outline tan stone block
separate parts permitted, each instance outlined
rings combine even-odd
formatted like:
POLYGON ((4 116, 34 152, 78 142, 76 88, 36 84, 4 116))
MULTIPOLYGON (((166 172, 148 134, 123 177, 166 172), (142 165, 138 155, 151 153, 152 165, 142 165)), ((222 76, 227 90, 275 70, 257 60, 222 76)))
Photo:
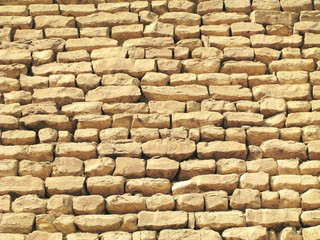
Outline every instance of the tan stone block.
POLYGON ((230 25, 233 23, 240 22, 244 22, 249 20, 249 16, 245 14, 236 13, 222 12, 216 12, 218 13, 213 12, 215 13, 211 13, 205 14, 202 18, 203 24, 206 25, 215 25, 226 24, 230 25))
POLYGON ((250 47, 250 41, 248 38, 240 36, 234 36, 230 37, 222 36, 209 36, 209 46, 212 47, 216 47, 220 49, 224 49, 226 47, 250 47))
POLYGON ((167 12, 160 16, 159 19, 160 22, 169 23, 176 25, 184 25, 189 26, 200 25, 201 20, 201 16, 197 14, 184 12, 167 12))
POLYGON ((141 211, 143 211, 147 209, 146 205, 146 201, 145 197, 134 196, 118 195, 114 195, 106 198, 106 208, 109 213, 123 214, 126 213, 137 213, 141 211))
POLYGON ((213 160, 187 160, 189 161, 184 161, 180 163, 180 170, 178 176, 179 181, 187 180, 195 176, 200 175, 210 174, 215 172, 216 166, 215 161, 213 160))
POLYGON ((202 194, 198 193, 190 193, 188 194, 182 194, 177 196, 176 199, 176 209, 180 211, 195 212, 199 211, 203 211, 204 207, 204 198, 202 194))
POLYGON ((261 62, 241 61, 242 62, 232 61, 226 61, 228 62, 224 62, 222 67, 221 70, 222 73, 228 73, 226 74, 237 73, 246 73, 249 75, 261 75, 266 73, 267 68, 265 64, 261 62))
POLYGON ((62 4, 58 7, 60 7, 61 15, 66 16, 73 16, 75 17, 88 15, 93 13, 96 12, 96 8, 95 8, 94 4, 83 4, 79 5, 75 4, 70 4, 66 5, 62 4))
POLYGON ((140 82, 138 78, 130 76, 129 74, 123 73, 118 73, 114 74, 107 74, 102 76, 102 78, 101 82, 102 86, 129 86, 133 85, 140 86, 140 82))
POLYGON ((68 39, 66 42, 66 49, 69 51, 83 50, 87 50, 88 52, 92 52, 92 50, 101 48, 116 47, 117 45, 117 41, 113 39, 94 37, 96 38, 88 38, 72 39, 68 39))
POLYGON ((92 195, 88 196, 82 196, 74 197, 73 200, 73 209, 75 213, 75 214, 79 215, 92 214, 100 214, 104 213, 105 207, 105 201, 103 197, 101 196, 95 195, 92 195))
POLYGON ((71 142, 72 140, 72 134, 70 132, 66 131, 58 131, 58 142, 71 142))
POLYGON ((14 193, 18 195, 35 194, 36 194, 43 197, 45 193, 44 185, 42 180, 40 178, 29 176, 24 176, 20 177, 16 176, 8 176, 0 179, 0 192, 2 195, 10 193, 14 193), (25 185, 26 182, 28 182, 28 185, 25 185))
POLYGON ((100 130, 99 137, 101 141, 115 140, 128 139, 129 131, 128 129, 123 127, 118 127, 120 128, 113 128, 105 129, 101 131, 100 130))
POLYGON ((118 140, 106 142, 102 142, 98 147, 97 149, 100 156, 108 156, 127 157, 137 157, 137 158, 141 157, 142 151, 141 147, 141 143, 135 142, 134 142, 129 139, 130 140, 118 140))
POLYGON ((142 38, 132 39, 127 40, 123 43, 123 47, 130 49, 135 48, 171 48, 175 47, 175 45, 173 39, 169 37, 151 38, 153 37, 146 37, 142 38))
POLYGON ((6 145, 20 145, 35 144, 36 142, 36 134, 34 131, 22 130, 10 130, 2 133, 1 138, 3 144, 6 145))
POLYGON ((279 194, 278 192, 264 191, 262 192, 261 193, 261 206, 264 208, 278 208, 279 202, 279 194))
POLYGON ((62 215, 72 214, 73 216, 73 207, 72 209, 73 201, 73 197, 69 195, 53 195, 55 196, 51 196, 47 204, 47 210, 48 214, 51 214, 49 216, 53 217, 52 223, 53 222, 55 217, 58 217, 62 215))
POLYGON ((254 56, 254 49, 247 47, 227 47, 223 49, 224 53, 224 59, 227 60, 249 60, 247 61, 253 60, 254 56))
POLYGON ((103 112, 106 114, 110 115, 122 113, 148 113, 149 111, 148 105, 145 103, 104 103, 102 107, 103 112))
POLYGON ((130 3, 130 10, 133 12, 137 12, 150 10, 150 4, 148 2, 140 1, 135 1, 130 3))
POLYGON ((98 142, 99 140, 99 136, 98 138, 99 132, 98 134, 98 129, 92 128, 88 128, 86 129, 77 129, 74 134, 74 141, 77 142, 98 142))
POLYGON ((41 231, 53 233, 57 231, 53 223, 55 219, 55 217, 53 215, 49 214, 40 214, 36 215, 36 229, 39 231, 41 231))
POLYGON ((92 195, 100 195, 104 197, 111 196, 109 195, 123 194, 124 190, 125 178, 121 176, 94 176, 96 177, 91 177, 86 180, 88 192, 92 195))
POLYGON ((59 52, 57 55, 57 62, 62 63, 78 62, 87 61, 87 62, 90 61, 90 57, 89 53, 85 50, 75 50, 77 51, 59 52))
POLYGON ((17 41, 24 41, 29 40, 42 39, 44 38, 42 30, 30 29, 17 29, 14 35, 14 40, 17 41))
MULTIPOLYGON (((286 47, 290 47, 294 48, 301 47, 302 45, 302 37, 298 35, 285 36, 267 35, 259 34, 254 35, 250 36, 252 47, 257 48, 271 48, 279 50, 286 47)), ((294 60, 285 60, 290 62, 294 62, 294 60)))
POLYGON ((131 179, 127 181, 126 186, 126 192, 131 193, 140 193, 145 196, 150 196, 157 193, 161 193, 166 194, 170 193, 171 189, 171 184, 169 180, 168 179, 156 178, 142 178, 138 179, 131 179))
POLYGON ((1 214, 1 219, 0 230, 1 232, 12 233, 22 233, 26 234, 32 231, 34 223, 35 215, 36 214, 30 213, 3 213, 5 214, 1 214))
POLYGON ((79 159, 72 157, 57 157, 53 163, 52 166, 52 177, 69 176, 82 176, 84 171, 83 166, 83 161, 79 159))
POLYGON ((143 77, 141 80, 141 85, 143 85, 164 86, 168 84, 169 80, 169 76, 167 74, 161 73, 151 72, 147 72, 143 77))
POLYGON ((87 160, 84 162, 85 166, 85 172, 86 176, 90 177, 97 176, 111 175, 115 167, 115 163, 113 159, 109 158, 96 158, 98 159, 93 159, 87 160))
POLYGON ((32 4, 28 6, 30 7, 29 8, 30 16, 50 15, 59 15, 60 13, 59 9, 59 5, 57 4, 32 4))
POLYGON ((58 137, 58 131, 54 129, 50 128, 43 128, 38 131, 38 136, 41 143, 45 143, 56 142, 58 137))
POLYGON ((97 128, 100 130, 108 128, 111 126, 111 121, 112 123, 111 117, 106 115, 99 115, 86 114, 82 115, 77 115, 72 119, 75 120, 76 120, 78 129, 91 128, 97 128))
POLYGON ((75 21, 73 17, 68 17, 56 15, 51 15, 53 16, 37 16, 34 18, 35 24, 35 28, 37 29, 52 28, 56 28, 67 27, 74 28, 75 26, 75 21))
POLYGON ((236 174, 228 174, 224 175, 216 174, 209 174, 207 175, 202 175, 196 176, 191 179, 192 181, 196 182, 200 190, 204 191, 223 190, 228 192, 229 193, 233 192, 237 187, 239 182, 239 176, 236 174), (228 185, 226 185, 226 182, 228 182, 228 185))
POLYGON ((311 59, 281 59, 283 60, 274 61, 270 63, 269 68, 270 72, 287 71, 309 71, 307 72, 313 71, 315 70, 315 66, 313 60, 311 59))
POLYGON ((136 114, 138 115, 133 115, 133 119, 131 127, 134 128, 138 128, 142 127, 149 128, 170 128, 170 116, 166 114, 165 115, 153 114, 136 114))
MULTIPOLYGON (((281 52, 277 50, 265 47, 260 47, 262 48, 254 48, 255 55, 255 59, 256 61, 260 61, 266 64, 268 64, 274 60, 278 60, 280 57, 281 52)), ((270 75, 269 77, 271 77, 270 75)), ((277 83, 277 80, 276 81, 277 83)))
POLYGON ((320 227, 318 226, 314 226, 316 227, 312 227, 304 228, 302 232, 303 237, 305 240, 309 240, 318 239, 320 238, 320 232, 319 234, 320 227))
POLYGON ((199 212, 195 213, 197 227, 201 228, 205 227, 209 227, 214 230, 218 231, 223 230, 227 228, 234 227, 240 227, 245 226, 245 217, 242 212, 238 211, 222 211, 220 212, 199 212))
POLYGON ((305 162, 304 162, 300 164, 299 169, 301 174, 304 175, 312 175, 317 176, 319 171, 320 161, 316 160, 310 160, 305 162))
POLYGON ((76 240, 80 239, 87 240, 98 240, 99 238, 98 234, 92 233, 70 233, 72 234, 68 234, 66 237, 67 240, 76 240))
POLYGON ((74 232, 76 232, 76 227, 74 223, 74 216, 72 215, 61 215, 53 221, 54 227, 60 232, 65 235, 70 234, 74 232))
POLYGON ((248 88, 243 88, 239 85, 235 85, 233 86, 209 86, 209 89, 210 97, 217 100, 233 101, 242 100, 252 100, 252 94, 250 89, 248 88))
POLYGON ((295 174, 300 175, 299 166, 299 160, 297 159, 290 159, 286 160, 287 159, 283 160, 277 160, 278 170, 278 175, 293 174, 295 174))
POLYGON ((257 209, 261 207, 260 194, 261 193, 257 190, 245 189, 236 189, 233 193, 230 199, 230 206, 232 209, 243 210, 247 209, 248 208, 253 209, 257 209))
POLYGON ((27 74, 28 70, 27 66, 23 64, 14 64, 6 65, 8 64, 4 64, 0 65, 0 77, 13 78, 17 78, 21 75, 19 74, 27 74))
POLYGON ((227 240, 238 239, 244 239, 249 238, 253 240, 259 240, 268 239, 268 229, 260 226, 255 226, 253 227, 244 227, 232 228, 224 230, 222 234, 223 238, 227 240))
POLYGON ((138 214, 138 218, 139 220, 138 225, 139 229, 144 230, 160 230, 168 228, 182 228, 186 226, 187 224, 188 217, 186 212, 180 211, 171 211, 153 212, 143 211, 138 214))
POLYGON ((228 112, 223 114, 225 119, 225 126, 230 127, 240 127, 244 125, 251 126, 262 126, 263 122, 263 116, 262 114, 246 112, 228 112))
MULTIPOLYGON (((238 100, 236 104, 237 111, 242 112, 246 112, 259 113, 260 109, 260 103, 258 102, 254 102, 247 100, 238 100)), ((249 78, 250 80, 250 77, 249 78)), ((250 82, 249 83, 250 85, 250 82)))
POLYGON ((146 164, 144 159, 132 158, 118 157, 116 160, 116 167, 114 172, 113 173, 114 176, 123 176, 127 178, 135 178, 144 177, 145 175, 145 164, 146 164))
POLYGON ((253 9, 251 10, 280 10, 280 2, 277 0, 253 0, 251 8, 253 9))
POLYGON ((288 36, 291 36, 293 32, 293 27, 289 25, 275 24, 277 25, 267 25, 266 28, 266 33, 269 35, 288 36))
POLYGON ((4 93, 3 95, 4 103, 7 104, 18 103, 22 105, 31 103, 32 99, 32 97, 31 93, 23 90, 19 91, 13 91, 9 93, 4 93))
POLYGON ((260 107, 260 113, 264 115, 265 117, 269 117, 279 113, 285 112, 286 114, 287 106, 287 105, 284 99, 280 98, 265 98, 261 100, 260 107))
POLYGON ((2 87, 0 91, 2 93, 10 92, 12 91, 16 91, 20 89, 20 85, 19 80, 13 78, 1 77, 0 78, 0 83, 2 87))
POLYGON ((103 37, 109 37, 109 31, 110 31, 108 27, 87 27, 83 28, 80 28, 80 37, 82 38, 86 38, 103 37))
POLYGON ((30 213, 41 214, 46 213, 47 207, 47 203, 44 199, 40 199, 38 196, 34 195, 25 195, 15 199, 12 203, 12 211, 16 213, 25 213, 29 212, 30 213))
POLYGON ((83 232, 100 233, 110 231, 114 231, 119 229, 122 221, 123 217, 119 215, 84 215, 82 216, 76 216, 75 219, 75 223, 79 229, 83 232))
MULTIPOLYGON (((277 97, 281 96, 284 100, 288 101, 289 100, 309 100, 311 99, 310 90, 310 86, 309 84, 285 85, 272 84, 268 84, 266 85, 256 86, 252 88, 253 96, 254 96, 254 100, 259 100, 266 96, 267 97, 277 97)), ((288 118, 290 115, 289 113, 288 118)))
POLYGON ((112 31, 111 37, 114 39, 118 40, 119 42, 123 42, 126 40, 130 39, 139 38, 143 37, 143 25, 141 24, 131 24, 133 25, 129 25, 115 26, 113 27, 111 33, 112 31))
POLYGON ((147 197, 146 200, 147 209, 150 211, 157 211, 157 210, 161 211, 174 210, 175 206, 175 201, 172 195, 166 195, 158 193, 157 194, 150 196, 152 197, 147 197))
MULTIPOLYGON (((201 35, 208 36, 229 36, 230 29, 229 25, 225 24, 221 24, 219 25, 203 25, 200 27, 201 35)), ((206 2, 201 2, 204 3, 206 2)), ((199 8, 200 4, 198 7, 199 8)), ((211 0, 210 2, 212 2, 211 0)))
MULTIPOLYGON (((132 239, 135 240, 156 240, 157 236, 157 232, 155 231, 149 231, 145 230, 147 231, 139 231, 132 233, 132 239)), ((160 1, 158 2, 163 2, 161 1, 160 1)))
POLYGON ((288 47, 290 48, 283 48, 282 51, 282 58, 287 59, 302 58, 301 54, 301 50, 298 48, 292 48, 288 47))
POLYGON ((25 176, 30 175, 34 177, 38 177, 44 180, 51 175, 52 169, 51 163, 49 162, 38 162, 26 160, 23 160, 19 162, 19 167, 18 172, 20 176, 25 176))
POLYGON ((0 16, 0 25, 3 27, 15 28, 15 29, 19 28, 20 29, 30 29, 32 28, 32 24, 33 22, 32 17, 26 16, 0 16))
POLYGON ((239 36, 250 37, 251 35, 258 34, 264 34, 265 30, 262 24, 253 23, 241 22, 237 22, 239 23, 235 23, 231 24, 231 32, 233 36, 239 36))
POLYGON ((236 110, 235 104, 234 103, 222 100, 221 101, 212 99, 206 99, 201 102, 201 110, 204 111, 214 111, 222 113, 227 112, 235 112, 236 110))
POLYGON ((277 176, 272 176, 270 179, 270 183, 272 190, 277 191, 283 189, 289 189, 294 190, 300 193, 304 192, 311 188, 319 188, 319 181, 317 177, 308 175, 281 175, 277 176))
MULTIPOLYGON (((11 196, 9 195, 4 195, 0 196, 0 212, 3 213, 7 213, 11 212, 11 196)), ((1 234, 0 236, 1 238, 1 234)))
POLYGON ((301 204, 300 205, 300 201, 301 203, 299 193, 293 190, 287 189, 283 189, 279 191, 278 190, 279 196, 279 204, 278 208, 300 208, 301 204))
POLYGON ((242 189, 255 189, 261 191, 267 190, 270 188, 269 183, 269 173, 259 172, 257 173, 246 173, 241 176, 240 181, 239 187, 242 189))
POLYGON ((298 21, 298 14, 293 12, 283 12, 277 11, 271 10, 273 11, 267 10, 256 10, 251 13, 250 16, 253 22, 264 24, 269 24, 274 25, 279 24, 288 25, 292 25, 296 22, 298 21))
POLYGON ((299 217, 301 213, 301 209, 297 208, 290 208, 288 209, 262 209, 258 210, 248 209, 246 211, 246 219, 247 225, 252 226, 259 225, 270 228, 275 229, 279 229, 284 227, 285 226, 291 226, 296 227, 300 226, 299 217))
POLYGON ((223 158, 219 160, 218 160, 216 164, 217 164, 217 173, 220 174, 225 174, 238 173, 242 173, 246 172, 246 165, 245 161, 240 159, 232 158, 226 159, 228 158, 223 158))
POLYGON ((70 103, 72 104, 62 106, 61 111, 61 112, 69 117, 74 117, 75 115, 86 114, 92 114, 101 115, 101 109, 103 104, 99 102, 76 102, 74 103, 70 103))
POLYGON ((253 173, 264 172, 269 174, 270 175, 276 175, 277 173, 277 168, 278 166, 276 161, 272 158, 265 158, 263 159, 259 159, 251 161, 248 161, 246 162, 247 170, 248 173, 253 173))
POLYGON ((320 202, 319 203, 320 190, 318 189, 310 189, 301 195, 301 206, 303 210, 310 210, 319 208, 320 202))
POLYGON ((133 128, 135 129, 131 129, 130 132, 131 139, 138 142, 145 142, 150 141, 155 139, 159 139, 159 130, 156 128, 133 128))
POLYGON ((295 127, 291 127, 293 128, 285 128, 280 130, 280 139, 283 140, 290 141, 288 140, 296 141, 300 141, 302 132, 301 128, 295 127))
POLYGON ((26 236, 22 234, 6 233, 2 233, 1 232, 0 237, 7 240, 25 240, 25 238, 26 236))
POLYGON ((132 238, 130 233, 119 231, 110 231, 112 232, 107 232, 100 235, 102 240, 115 239, 131 240, 132 238))
POLYGON ((10 42, 12 38, 13 33, 12 28, 4 27, 0 30, 0 40, 3 42, 10 42))
POLYGON ((164 158, 159 157, 161 158, 154 158, 150 159, 147 161, 146 170, 146 175, 147 177, 156 178, 165 178, 171 180, 175 177, 179 169, 179 163, 175 161, 168 158, 162 157, 164 158))
POLYGON ((111 2, 109 3, 102 3, 98 4, 98 8, 97 8, 99 12, 107 12, 111 13, 120 12, 129 12, 129 8, 130 4, 129 2, 111 2))
POLYGON ((78 29, 76 28, 46 28, 44 32, 47 39, 54 38, 61 38, 65 40, 69 39, 78 38, 78 29))
POLYGON ((56 74, 54 75, 50 75, 49 78, 49 87, 75 87, 75 76, 71 74, 56 74))
POLYGON ((61 176, 59 177, 50 177, 46 178, 45 182, 47 191, 50 196, 54 195, 55 194, 63 194, 80 195, 83 193, 84 189, 83 190, 85 179, 84 177, 76 176, 61 176))
POLYGON ((263 142, 270 139, 278 139, 280 135, 280 133, 279 129, 275 128, 267 127, 252 127, 248 129, 247 128, 246 134, 247 132, 247 138, 248 144, 260 146, 262 142, 263 142))
POLYGON ((55 152, 57 157, 75 157, 84 160, 97 157, 96 156, 96 144, 92 143, 58 143, 56 147, 55 152))

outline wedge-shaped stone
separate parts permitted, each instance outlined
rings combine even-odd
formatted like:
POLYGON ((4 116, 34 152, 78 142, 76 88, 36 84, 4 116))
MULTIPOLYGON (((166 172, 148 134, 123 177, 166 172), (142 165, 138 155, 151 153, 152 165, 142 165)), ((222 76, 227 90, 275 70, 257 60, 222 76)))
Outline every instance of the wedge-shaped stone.
POLYGON ((143 211, 138 214, 138 225, 139 229, 144 230, 160 230, 169 228, 173 229, 177 229, 186 227, 187 225, 188 220, 188 216, 186 212, 180 211, 166 211, 158 212, 160 211, 155 212, 143 211))
POLYGON ((148 100, 165 101, 173 100, 180 101, 200 101, 205 99, 209 97, 207 87, 198 85, 184 85, 180 86, 163 86, 159 87, 155 86, 142 86, 142 89, 143 93, 148 100))
POLYGON ((209 46, 211 47, 215 47, 221 49, 225 48, 226 47, 250 47, 250 42, 249 38, 247 38, 240 36, 234 36, 230 37, 222 36, 209 36, 209 46))
POLYGON ((182 63, 183 72, 199 74, 204 73, 216 73, 219 71, 220 65, 220 60, 218 59, 186 59, 188 60, 183 60, 182 63))
POLYGON ((258 35, 254 35, 250 36, 252 47, 257 48, 262 48, 267 47, 269 48, 281 50, 281 49, 286 47, 290 47, 294 48, 303 46, 302 45, 302 37, 298 35, 286 36, 268 35, 260 34, 256 34, 258 35))
POLYGON ((231 25, 232 23, 241 22, 245 22, 249 20, 249 16, 245 14, 237 13, 221 12, 217 12, 219 13, 209 13, 203 16, 202 19, 204 25, 215 25, 226 24, 231 25))
POLYGON ((39 89, 35 89, 34 91, 33 98, 34 102, 44 102, 51 101, 55 102, 59 106, 70 104, 74 102, 79 102, 84 100, 84 94, 82 90, 78 88, 70 87, 71 88, 65 87, 54 87, 56 88, 39 89))
POLYGON ((95 73, 99 75, 109 74, 120 73, 126 73, 133 76, 134 77, 142 77, 148 72, 155 72, 156 70, 156 63, 154 59, 139 59, 135 60, 135 59, 112 58, 111 58, 107 58, 109 59, 101 59, 94 61, 93 62, 93 68, 95 73))
POLYGON ((245 73, 249 75, 249 76, 254 75, 262 75, 266 73, 267 67, 264 63, 260 62, 244 61, 226 61, 228 62, 224 62, 220 72, 230 74, 235 73, 245 73))
POLYGON ((118 42, 116 40, 108 38, 103 38, 98 37, 94 38, 86 38, 72 39, 68 39, 66 42, 66 47, 67 51, 86 50, 90 52, 95 49, 112 47, 116 47, 118 42))
POLYGON ((119 229, 120 228, 123 217, 119 215, 85 215, 83 216, 76 216, 75 219, 75 223, 78 228, 83 232, 100 233, 110 231, 115 231, 119 229))
POLYGON ((51 62, 53 63, 49 63, 37 66, 33 66, 32 69, 32 73, 36 76, 46 76, 58 74, 70 74, 77 75, 83 73, 92 73, 91 63, 89 62, 83 62, 67 63, 63 63, 51 62))
POLYGON ((273 191, 278 191, 284 189, 289 189, 302 193, 306 191, 311 188, 314 188, 319 189, 320 187, 318 178, 314 176, 306 175, 280 175, 278 176, 272 176, 270 182, 271 187, 273 191))
POLYGON ((222 122, 223 118, 223 117, 220 113, 212 112, 208 112, 202 111, 200 112, 180 113, 176 113, 172 114, 172 128, 183 127, 181 126, 188 128, 195 128, 210 125, 220 126, 222 122))
POLYGON ((123 44, 123 47, 128 48, 158 48, 162 49, 169 48, 174 48, 175 46, 175 42, 174 44, 173 38, 169 37, 160 37, 156 38, 148 37, 143 37, 145 38, 130 39, 126 40, 123 44))
POLYGON ((191 26, 200 25, 201 21, 201 16, 197 14, 184 12, 167 12, 160 16, 159 19, 160 22, 169 23, 176 25, 182 25, 191 26))
POLYGON ((31 29, 33 24, 33 20, 32 17, 26 16, 0 16, 0 26, 2 27, 6 27, 18 29, 31 29))
POLYGON ((260 146, 263 152, 263 157, 268 158, 280 159, 301 158, 299 159, 304 160, 308 159, 307 151, 307 147, 305 144, 292 141, 285 141, 278 139, 271 139, 273 140, 268 140, 262 143, 260 146))
POLYGON ((289 84, 282 85, 274 84, 269 84, 265 85, 262 85, 253 87, 252 90, 255 102, 263 98, 264 97, 271 97, 278 98, 280 95, 284 100, 288 101, 293 100, 310 100, 311 98, 311 94, 310 85, 308 84, 299 84, 295 85, 289 84))
POLYGON ((55 149, 55 153, 57 157, 73 157, 85 160, 88 159, 95 158, 96 156, 96 144, 92 143, 58 143, 55 149))
POLYGON ((85 16, 77 17, 76 20, 78 26, 82 28, 87 27, 110 27, 118 25, 123 25, 138 24, 139 22, 139 18, 137 13, 121 12, 114 13, 98 12, 99 13, 95 13, 85 16))
POLYGON ((141 143, 130 141, 132 140, 118 140, 116 141, 103 142, 98 146, 97 150, 98 152, 101 156, 118 157, 141 157, 142 150, 141 149, 141 143))
POLYGON ((77 195, 81 195, 84 191, 84 185, 85 179, 84 177, 72 176, 63 176, 61 177, 50 177, 46 178, 45 183, 47 191, 47 193, 51 196, 52 196, 56 194, 64 194, 77 195))
POLYGON ((243 213, 239 211, 223 211, 219 212, 199 212, 195 213, 196 225, 197 227, 201 228, 208 227, 214 230, 219 231, 223 230, 227 228, 236 227, 244 227, 246 226, 246 222, 245 217, 243 213))
POLYGON ((261 225, 261 226, 277 230, 287 226, 298 227, 300 226, 299 218, 301 213, 301 209, 297 208, 288 208, 286 209, 261 209, 259 210, 247 209, 245 214, 246 218, 246 222, 248 226, 252 226, 261 225))
POLYGON ((61 28, 65 27, 74 28, 75 26, 75 21, 73 17, 69 17, 56 15, 51 15, 53 16, 37 16, 34 18, 35 22, 35 27, 36 29, 53 28, 61 28))
POLYGON ((11 49, 4 49, 0 50, 0 64, 8 64, 19 63, 28 65, 30 64, 32 60, 30 51, 22 49, 17 50, 11 49))
POLYGON ((239 85, 236 85, 232 86, 209 86, 209 89, 210 97, 214 99, 221 100, 229 101, 246 100, 252 100, 252 94, 250 89, 248 88, 244 88, 239 85))
MULTIPOLYGON (((26 234, 30 232, 32 232, 33 226, 34 226, 35 214, 31 213, 4 213, 6 214, 1 214, 0 229, 1 232, 10 233, 22 233, 26 234)), ((9 238, 4 238, 7 239, 9 238)))
POLYGON ((269 10, 256 10, 251 13, 250 18, 251 18, 253 22, 264 24, 277 25, 281 24, 282 25, 291 25, 291 26, 296 22, 298 21, 299 14, 291 12, 285 12, 269 10))
POLYGON ((111 213, 121 214, 130 213, 137 213, 141 211, 146 210, 146 201, 145 197, 133 196, 114 195, 106 198, 106 207, 108 212, 111 213))
POLYGON ((71 130, 72 128, 71 124, 68 117, 64 115, 38 114, 34 114, 36 115, 29 115, 20 119, 20 125, 21 125, 30 129, 37 130, 41 129, 42 128, 48 128, 46 127, 52 128, 58 130, 71 130))
POLYGON ((167 240, 165 239, 177 240, 181 239, 188 240, 210 240, 208 239, 215 240, 221 240, 221 237, 219 233, 215 231, 206 229, 207 230, 203 230, 183 229, 171 230, 167 229, 169 230, 164 230, 160 231, 158 240, 167 240))
POLYGON ((216 174, 210 174, 206 175, 201 175, 193 177, 191 180, 195 182, 200 190, 203 191, 210 191, 223 190, 229 193, 231 193, 237 188, 239 181, 239 176, 236 174, 228 174, 224 175, 216 174))
POLYGON ((88 92, 86 96, 86 101, 91 102, 102 102, 106 103, 121 102, 135 102, 140 98, 141 94, 140 89, 136 86, 101 86, 97 88, 88 92))
POLYGON ((244 227, 232 228, 224 230, 222 234, 223 238, 227 240, 239 239, 243 240, 247 239, 254 240, 267 240, 268 238, 268 232, 267 228, 259 226, 256 226, 252 227, 244 227))
POLYGON ((106 197, 112 195, 120 195, 124 193, 124 185, 126 181, 124 177, 120 176, 99 176, 95 177, 91 177, 86 180, 88 192, 92 195, 100 195, 104 197, 106 197))
POLYGON ((140 193, 145 196, 151 196, 158 193, 166 194, 170 193, 171 189, 171 184, 169 180, 168 179, 158 178, 142 178, 138 179, 131 179, 127 181, 126 186, 126 192, 133 194, 134 193, 140 193))
POLYGON ((160 156, 164 157, 168 157, 172 159, 179 160, 187 159, 194 153, 196 149, 195 142, 192 141, 187 139, 171 139, 165 138, 167 139, 158 139, 152 140, 142 144, 142 150, 145 155, 149 157, 160 156))
POLYGON ((25 176, 21 177, 15 176, 8 176, 0 179, 0 192, 2 195, 10 193, 14 193, 18 195, 35 194, 36 194, 42 197, 44 196, 45 192, 43 181, 39 178, 30 176, 25 176))
POLYGON ((269 64, 269 68, 270 72, 287 71, 304 71, 311 72, 315 70, 315 65, 313 60, 311 59, 283 59, 281 60, 273 61, 269 64))

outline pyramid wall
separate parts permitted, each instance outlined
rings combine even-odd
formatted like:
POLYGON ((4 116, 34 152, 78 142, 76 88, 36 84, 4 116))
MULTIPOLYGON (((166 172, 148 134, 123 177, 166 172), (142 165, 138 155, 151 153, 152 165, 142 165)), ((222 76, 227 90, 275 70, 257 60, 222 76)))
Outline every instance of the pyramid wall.
POLYGON ((320 0, 251 0, 133 1, 101 0, 0 0, 0 240, 248 240, 320 240, 320 234, 320 0))

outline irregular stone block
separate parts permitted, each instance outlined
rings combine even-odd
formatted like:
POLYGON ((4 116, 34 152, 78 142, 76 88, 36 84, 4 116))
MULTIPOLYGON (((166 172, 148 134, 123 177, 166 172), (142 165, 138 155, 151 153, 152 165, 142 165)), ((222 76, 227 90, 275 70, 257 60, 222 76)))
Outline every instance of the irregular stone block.
POLYGON ((85 215, 81 216, 76 216, 75 219, 75 223, 80 230, 84 232, 95 233, 100 233, 110 231, 115 231, 119 229, 122 221, 123 217, 118 215, 85 215))
POLYGON ((205 191, 223 190, 229 193, 233 192, 237 187, 239 182, 239 176, 236 174, 228 174, 224 175, 216 174, 210 174, 206 175, 201 175, 193 177, 191 180, 195 182, 198 186, 200 190, 205 191))
POLYGON ((231 25, 232 23, 241 22, 245 22, 249 20, 249 16, 245 14, 236 13, 222 12, 219 12, 215 13, 208 13, 203 16, 202 19, 204 25, 217 25, 224 24, 231 25))
POLYGON ((212 158, 216 159, 225 158, 235 158, 246 159, 247 154, 247 150, 245 144, 237 143, 239 142, 229 141, 217 141, 213 142, 201 142, 197 144, 197 149, 198 157, 201 159, 208 159, 212 158))
POLYGON ((277 191, 283 189, 289 189, 294 190, 300 193, 304 192, 310 188, 314 188, 318 189, 320 187, 318 178, 313 176, 307 175, 280 175, 276 176, 272 176, 270 182, 271 187, 273 191, 277 191))
POLYGON ((73 157, 78 158, 84 160, 97 157, 96 156, 96 144, 90 143, 58 143, 56 147, 55 152, 57 157, 73 157))
POLYGON ((85 179, 84 177, 72 176, 63 176, 61 177, 50 177, 46 178, 45 182, 47 191, 50 196, 57 194, 63 194, 80 195, 83 193, 84 189, 83 190, 85 179))
POLYGON ((108 212, 111 213, 121 214, 130 213, 138 213, 142 211, 146 210, 146 200, 144 197, 134 196, 130 196, 114 195, 106 198, 106 207, 108 212))
POLYGON ((44 196, 45 192, 43 181, 39 178, 30 176, 8 176, 0 179, 0 192, 2 195, 10 193, 14 193, 18 195, 35 194, 36 194, 42 197, 44 196), (24 184, 28 181, 28 185, 24 184))
POLYGON ((98 153, 102 156, 107 156, 126 157, 137 157, 137 158, 141 157, 142 151, 141 147, 141 143, 135 142, 130 141, 132 140, 117 140, 119 141, 109 142, 104 142, 100 143, 97 149, 98 153))
POLYGON ((171 189, 171 184, 169 180, 168 179, 158 178, 152 179, 154 178, 142 178, 138 179, 131 179, 127 181, 126 186, 126 192, 133 193, 140 193, 145 196, 151 196, 157 193, 161 193, 166 194, 170 193, 171 189))
POLYGON ((100 195, 104 197, 111 196, 109 195, 123 194, 124 192, 124 185, 126 181, 124 177, 120 176, 95 176, 97 177, 92 177, 88 178, 86 182, 87 184, 87 188, 90 194, 93 195, 100 195))
POLYGON ((6 214, 1 214, 0 231, 2 232, 11 233, 22 233, 26 234, 32 231, 34 223, 35 218, 35 214, 31 213, 4 213, 6 214))
POLYGON ((269 10, 256 10, 251 13, 250 18, 251 18, 253 22, 264 24, 277 25, 281 24, 282 25, 292 25, 299 20, 298 19, 299 14, 291 12, 285 12, 269 10))
POLYGON ((259 226, 256 226, 252 227, 242 227, 232 228, 224 230, 222 234, 223 238, 227 240, 238 239, 244 239, 248 238, 254 240, 259 240, 268 239, 268 232, 267 228, 259 226))

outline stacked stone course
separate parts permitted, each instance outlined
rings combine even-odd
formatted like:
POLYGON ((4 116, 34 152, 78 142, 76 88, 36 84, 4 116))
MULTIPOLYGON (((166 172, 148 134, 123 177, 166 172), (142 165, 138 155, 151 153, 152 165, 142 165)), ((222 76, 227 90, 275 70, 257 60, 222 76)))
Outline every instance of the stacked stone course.
POLYGON ((0 240, 251 240, 320 240, 320 0, 177 0, 161 1, 75 0, 0 0, 0 240))

